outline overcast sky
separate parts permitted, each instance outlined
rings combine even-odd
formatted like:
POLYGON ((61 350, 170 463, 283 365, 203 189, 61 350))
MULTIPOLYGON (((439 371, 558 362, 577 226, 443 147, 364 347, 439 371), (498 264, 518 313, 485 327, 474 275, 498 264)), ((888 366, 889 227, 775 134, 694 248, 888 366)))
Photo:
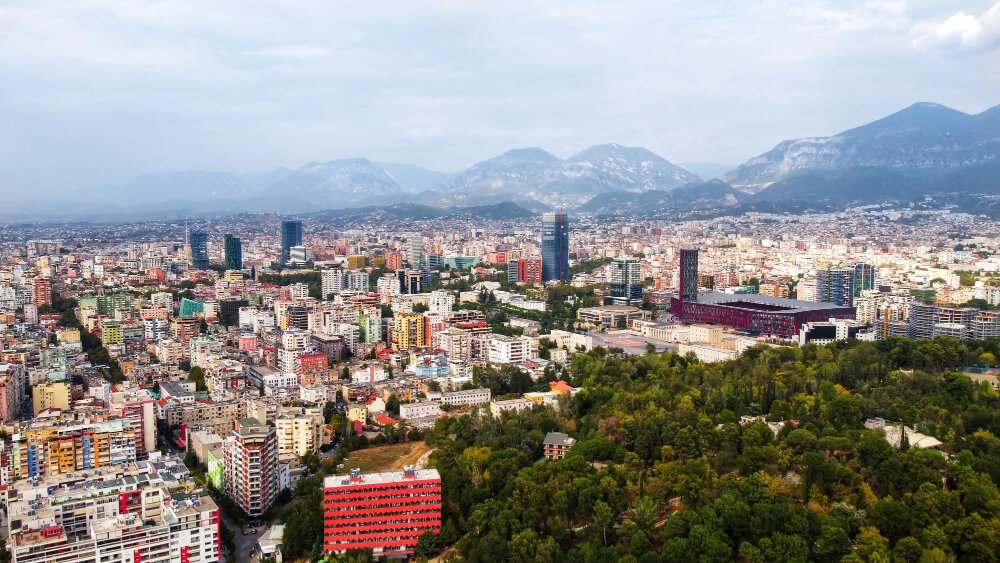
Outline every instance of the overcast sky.
POLYGON ((593 144, 609 142, 644 146, 672 161, 713 161, 733 166, 787 138, 827 135, 870 121, 918 101, 935 101, 972 114, 1000 103, 1000 1, 783 1, 475 2, 193 1, 6 0, 0 6, 0 191, 118 183, 137 173, 182 170, 258 171, 357 156, 454 171, 514 147, 540 146, 563 158, 593 144))

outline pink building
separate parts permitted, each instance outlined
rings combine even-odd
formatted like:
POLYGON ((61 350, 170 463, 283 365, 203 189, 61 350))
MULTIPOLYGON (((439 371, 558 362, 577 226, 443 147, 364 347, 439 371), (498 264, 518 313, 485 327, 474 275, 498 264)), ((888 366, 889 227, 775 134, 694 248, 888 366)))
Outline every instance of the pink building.
POLYGON ((0 423, 6 423, 17 419, 20 411, 21 401, 23 394, 23 369, 21 365, 15 364, 0 363, 0 423))

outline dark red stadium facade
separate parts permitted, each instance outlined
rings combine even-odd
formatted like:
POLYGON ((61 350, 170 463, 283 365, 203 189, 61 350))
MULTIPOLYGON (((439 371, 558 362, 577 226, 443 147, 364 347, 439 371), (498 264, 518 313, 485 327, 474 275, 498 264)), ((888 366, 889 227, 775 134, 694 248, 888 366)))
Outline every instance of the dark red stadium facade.
POLYGON ((855 319, 856 308, 839 306, 829 303, 803 301, 750 294, 730 294, 715 292, 699 293, 696 300, 685 301, 676 296, 671 299, 671 313, 685 323, 692 323, 725 325, 750 334, 790 338, 797 334, 804 323, 826 321, 831 318, 855 319))

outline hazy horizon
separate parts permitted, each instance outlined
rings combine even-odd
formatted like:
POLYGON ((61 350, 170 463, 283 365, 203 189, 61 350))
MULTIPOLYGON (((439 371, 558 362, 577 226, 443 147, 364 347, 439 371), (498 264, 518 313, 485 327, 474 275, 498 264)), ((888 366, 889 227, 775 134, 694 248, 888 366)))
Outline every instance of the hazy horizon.
POLYGON ((942 5, 925 1, 849 2, 731 2, 711 6, 656 2, 623 6, 583 3, 469 5, 455 2, 340 7, 322 1, 249 7, 236 2, 131 4, 107 1, 52 3, 14 2, 0 8, 0 119, 5 124, 0 133, 0 196, 9 198, 119 184, 137 175, 188 170, 255 173, 359 156, 375 161, 411 164, 452 173, 513 148, 538 146, 563 159, 596 143, 642 146, 675 163, 718 163, 735 166, 789 138, 828 135, 877 119, 920 101, 937 102, 973 115, 1000 103, 1000 46, 1000 2, 985 0, 942 5))

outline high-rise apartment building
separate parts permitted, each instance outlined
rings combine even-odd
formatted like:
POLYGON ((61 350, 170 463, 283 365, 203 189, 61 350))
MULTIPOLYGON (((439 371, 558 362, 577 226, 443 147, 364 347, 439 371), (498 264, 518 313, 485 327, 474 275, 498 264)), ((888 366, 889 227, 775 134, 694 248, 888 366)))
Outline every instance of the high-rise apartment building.
POLYGON ((32 282, 32 301, 35 305, 42 306, 52 306, 51 287, 51 282, 48 278, 40 277, 35 277, 32 282))
POLYGON ((155 401, 151 394, 146 389, 131 389, 112 393, 109 397, 109 414, 127 420, 130 424, 135 434, 136 459, 144 459, 152 452, 157 451, 157 433, 155 407, 155 401))
POLYGON ((853 306, 855 291, 855 268, 832 268, 816 271, 816 301, 831 303, 840 306, 853 306))
POLYGON ((610 304, 632 305, 642 302, 641 266, 639 261, 633 258, 617 258, 609 265, 610 273, 610 304))
POLYGON ((542 215, 542 281, 546 282, 554 280, 565 280, 569 278, 569 222, 566 214, 561 212, 548 212, 542 215))
POLYGON ((22 478, 54 475, 70 471, 83 470, 136 461, 136 446, 135 433, 129 421, 118 419, 106 421, 66 425, 39 423, 21 431, 12 444, 12 465, 16 474, 22 478))
MULTIPOLYGON (((275 423, 279 454, 293 454, 301 457, 309 453, 315 453, 319 448, 322 442, 322 430, 324 423, 321 410, 317 409, 303 409, 299 412, 283 412, 276 417, 275 423)), ((325 355, 320 355, 325 359, 325 355)))
POLYGON ((426 317, 420 314, 407 315, 403 314, 398 314, 393 319, 393 344, 400 349, 415 348, 422 348, 431 344, 425 339, 426 333, 426 317))
POLYGON ((227 270, 241 270, 243 267, 242 252, 242 244, 240 239, 230 234, 226 234, 224 238, 225 264, 227 270))
POLYGON ((239 428, 232 431, 224 442, 225 470, 225 482, 226 492, 249 517, 258 517, 269 508, 278 494, 278 444, 276 431, 274 427, 263 425, 249 418, 246 425, 240 424, 239 428))
POLYGON ((519 282, 534 284, 537 283, 542 283, 543 271, 542 260, 535 258, 530 258, 526 259, 512 259, 507 264, 508 281, 512 283, 519 282))
POLYGON ((348 550, 371 549, 376 557, 405 557, 411 555, 420 536, 429 531, 438 534, 441 524, 441 479, 436 469, 417 469, 407 466, 400 472, 361 474, 359 469, 352 469, 348 476, 329 476, 324 481, 324 509, 326 515, 324 529, 324 551, 342 554, 348 550))
POLYGON ((440 314, 445 315, 451 313, 455 303, 455 296, 451 292, 443 290, 437 290, 429 294, 428 299, 428 312, 432 314, 440 314))
POLYGON ((403 267, 403 263, 402 254, 396 251, 389 251, 385 253, 385 268, 391 270, 395 270, 399 269, 403 267))
POLYGON ((67 410, 70 406, 70 390, 68 382, 63 381, 40 383, 33 386, 31 390, 32 394, 33 412, 36 417, 43 411, 49 409, 54 409, 67 410))
POLYGON ((165 458, 154 468, 148 463, 76 471, 35 480, 22 479, 11 484, 6 508, 10 524, 8 543, 12 563, 83 563, 106 562, 156 563, 206 563, 219 561, 221 554, 219 509, 212 499, 202 491, 185 492, 183 488, 188 472, 177 458, 165 458))
POLYGON ((210 265, 208 254, 208 237, 207 233, 200 231, 190 231, 188 235, 188 243, 190 250, 190 256, 192 267, 197 270, 207 270, 210 265))
POLYGON ((291 249, 293 247, 302 245, 302 222, 298 220, 286 220, 281 221, 281 245, 282 250, 279 262, 283 264, 289 262, 291 249))
POLYGON ((694 248, 684 248, 679 251, 678 295, 681 301, 697 301, 698 295, 698 250, 694 248))
POLYGON ((321 276, 321 290, 323 299, 328 298, 331 294, 338 293, 343 290, 344 278, 344 273, 342 269, 338 268, 322 269, 321 276))

